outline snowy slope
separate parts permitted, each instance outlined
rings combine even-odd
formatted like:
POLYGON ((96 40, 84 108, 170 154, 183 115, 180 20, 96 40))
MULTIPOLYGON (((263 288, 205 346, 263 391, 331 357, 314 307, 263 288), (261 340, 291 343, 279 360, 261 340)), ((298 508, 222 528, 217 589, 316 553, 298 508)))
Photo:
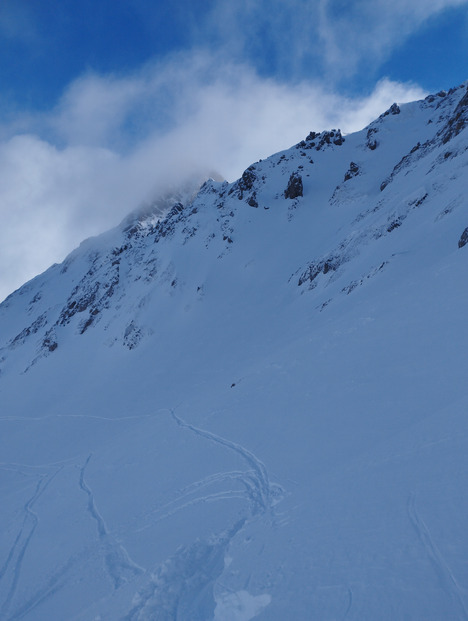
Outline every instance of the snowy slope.
POLYGON ((467 211, 468 121, 468 84, 417 102, 393 107, 363 131, 343 137, 338 130, 310 134, 296 146, 253 165, 234 183, 207 181, 195 197, 177 196, 163 219, 158 206, 132 213, 116 230, 86 241, 65 260, 13 293, 0 307, 0 619, 53 620, 321 620, 468 619, 467 350, 468 215, 467 211))

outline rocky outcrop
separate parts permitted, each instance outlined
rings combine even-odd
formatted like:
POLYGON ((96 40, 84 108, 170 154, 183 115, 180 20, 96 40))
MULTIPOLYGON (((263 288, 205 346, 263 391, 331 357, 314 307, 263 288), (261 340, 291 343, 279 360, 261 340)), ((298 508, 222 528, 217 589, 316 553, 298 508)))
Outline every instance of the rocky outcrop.
POLYGON ((442 143, 445 144, 460 133, 468 124, 468 85, 464 95, 459 102, 452 116, 442 131, 441 134, 442 143))
POLYGON ((320 133, 310 132, 306 139, 300 142, 296 146, 296 148, 305 149, 310 149, 315 148, 316 151, 319 151, 328 145, 333 145, 340 146, 345 142, 345 138, 343 137, 340 129, 331 129, 333 130, 324 131, 320 133))
MULTIPOLYGON (((414 119, 421 108, 425 114, 417 123, 421 130, 402 140, 404 147, 393 148, 387 157, 387 132, 405 132, 412 127, 406 116, 395 104, 368 127, 356 140, 352 139, 340 150, 342 155, 333 153, 345 140, 339 130, 312 132, 295 147, 248 166, 237 182, 231 183, 210 179, 201 186, 196 196, 177 191, 135 211, 122 222, 117 231, 103 244, 89 240, 55 269, 67 284, 60 299, 53 298, 50 303, 43 299, 44 291, 35 283, 26 285, 15 296, 29 296, 25 320, 2 337, 0 354, 31 341, 42 358, 62 346, 64 330, 73 330, 74 334, 92 333, 96 327, 107 331, 128 301, 126 291, 134 282, 140 304, 144 305, 158 287, 168 296, 175 296, 184 291, 183 266, 169 260, 171 245, 199 245, 219 259, 242 248, 244 237, 237 215, 242 213, 249 224, 262 221, 261 212, 270 209, 289 222, 297 216, 296 227, 320 209, 322 178, 338 183, 328 201, 329 205, 350 208, 333 211, 329 218, 353 217, 353 231, 333 247, 320 249, 320 255, 315 247, 291 268, 294 282, 311 289, 332 286, 346 274, 349 262, 362 252, 362 247, 389 235, 397 239, 411 212, 422 205, 431 207, 434 197, 444 189, 432 171, 440 171, 440 178, 455 179, 452 167, 462 179, 464 174, 455 158, 460 158, 466 149, 461 139, 453 140, 468 124, 468 87, 464 85, 448 93, 442 92, 414 105, 414 119), (425 157, 425 175, 411 191, 407 188, 395 199, 392 186, 377 198, 372 195, 377 184, 386 176, 380 187, 383 191, 388 184, 412 173, 425 157), (370 224, 366 227, 357 224, 365 219, 370 224), (316 202, 318 210, 307 209, 316 202), (372 152, 379 146, 376 157, 372 152), (352 212, 361 209, 357 216, 352 212)), ((105 342, 117 342, 132 350, 148 335, 147 323, 136 313, 105 342)), ((464 202, 464 194, 461 190, 437 217, 436 221, 464 202)), ((468 244, 468 226, 460 236, 461 228, 452 235, 460 249, 468 244)), ((363 276, 347 284, 347 291, 355 289, 355 282, 366 282, 363 276)), ((331 185, 323 196, 330 197, 331 185)), ((1 306, 6 309, 11 300, 1 306)))
POLYGON ((29 326, 22 330, 17 336, 13 338, 9 345, 12 348, 23 344, 30 335, 36 333, 43 327, 47 324, 47 318, 46 313, 43 313, 29 326))
POLYGON ((371 150, 375 150, 379 144, 374 135, 378 133, 378 129, 375 127, 373 127, 368 129, 366 137, 366 144, 367 148, 371 150))
POLYGON ((294 199, 303 196, 303 187, 302 176, 296 171, 291 174, 288 183, 287 187, 284 193, 285 198, 294 199))
POLYGON ((381 115, 380 115, 379 119, 385 118, 387 116, 392 115, 396 115, 400 114, 401 111, 397 103, 393 103, 390 108, 381 115))
POLYGON ((330 255, 323 259, 316 261, 310 263, 307 267, 300 275, 298 281, 298 286, 302 286, 303 284, 308 283, 310 288, 314 288, 315 284, 314 282, 320 274, 326 275, 327 273, 336 271, 342 263, 346 262, 346 257, 338 254, 330 255))
POLYGON ((345 182, 356 176, 358 176, 360 172, 360 168, 359 167, 356 163, 351 161, 349 167, 348 171, 345 173, 344 180, 345 182))
POLYGON ((463 232, 458 242, 458 247, 461 248, 468 244, 468 226, 463 232))

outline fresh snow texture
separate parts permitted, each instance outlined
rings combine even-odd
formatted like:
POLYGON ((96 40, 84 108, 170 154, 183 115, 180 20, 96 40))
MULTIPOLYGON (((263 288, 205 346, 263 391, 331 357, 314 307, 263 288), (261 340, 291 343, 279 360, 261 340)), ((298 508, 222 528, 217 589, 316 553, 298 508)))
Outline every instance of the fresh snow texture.
POLYGON ((338 130, 310 134, 296 146, 253 165, 234 183, 207 181, 195 196, 165 197, 166 215, 156 206, 135 211, 115 230, 86 241, 65 260, 23 286, 0 306, 0 619, 35 621, 177 620, 182 621, 318 620, 323 621, 468 620, 468 520, 467 317, 468 247, 462 240, 467 227, 468 97, 465 85, 386 112, 362 132, 343 137, 338 130))

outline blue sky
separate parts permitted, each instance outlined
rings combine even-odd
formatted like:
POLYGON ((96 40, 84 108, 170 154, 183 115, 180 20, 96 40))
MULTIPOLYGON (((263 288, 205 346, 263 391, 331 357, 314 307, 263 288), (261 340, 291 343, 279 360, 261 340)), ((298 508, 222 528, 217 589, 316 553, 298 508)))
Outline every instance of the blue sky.
POLYGON ((380 77, 386 76, 399 81, 413 81, 429 91, 465 80, 468 51, 468 11, 466 1, 422 2, 422 12, 399 10, 398 3, 384 2, 367 3, 363 2, 278 1, 212 0, 177 0, 169 4, 145 0, 79 0, 2 0, 0 7, 0 55, 7 61, 0 64, 2 98, 13 106, 47 108, 53 105, 70 82, 86 71, 123 73, 135 71, 146 62, 175 52, 202 49, 228 56, 232 60, 249 63, 262 76, 293 83, 301 79, 330 79, 334 86, 350 95, 371 88, 380 77), (340 50, 344 57, 351 42, 357 41, 353 66, 340 65, 344 58, 331 59, 320 32, 326 19, 326 28, 336 29, 337 38, 343 37, 340 50), (387 12, 394 15, 378 50, 366 40, 380 34, 378 13, 387 21, 387 12), (368 9, 373 3, 378 8, 373 12, 368 9))
POLYGON ((397 81, 413 81, 429 91, 465 81, 468 52, 468 7, 465 1, 416 2, 422 9, 405 10, 404 3, 352 1, 240 0, 177 0, 167 3, 144 0, 40 0, 3 0, 0 4, 0 73, 3 107, 47 109, 55 104, 70 83, 84 73, 92 71, 101 74, 134 72, 146 63, 179 51, 204 50, 226 57, 235 62, 246 62, 261 75, 292 84, 300 80, 325 80, 343 93, 355 95, 371 89, 380 78, 387 77, 397 81), (336 58, 332 54, 322 32, 335 29, 336 58), (350 48, 352 58, 350 66, 346 61, 350 48))
POLYGON ((214 170, 233 181, 251 162, 297 142, 310 131, 334 126, 349 132, 361 128, 395 101, 404 102, 466 81, 468 50, 468 0, 256 0, 174 0, 170 3, 141 0, 0 0, 0 207, 3 225, 0 234, 0 298, 54 261, 60 261, 81 239, 114 225, 135 206, 193 174, 201 175, 214 170))

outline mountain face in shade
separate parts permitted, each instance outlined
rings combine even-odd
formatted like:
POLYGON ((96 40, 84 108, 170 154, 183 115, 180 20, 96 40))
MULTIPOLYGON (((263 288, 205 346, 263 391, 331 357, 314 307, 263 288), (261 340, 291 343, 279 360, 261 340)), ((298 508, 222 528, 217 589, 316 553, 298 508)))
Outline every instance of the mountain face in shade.
POLYGON ((183 190, 131 214, 117 229, 86 241, 65 260, 23 286, 0 306, 0 620, 148 620, 223 621, 468 619, 468 466, 468 290, 468 83, 418 102, 392 107, 362 131, 344 137, 339 130, 312 132, 294 147, 251 165, 235 183, 209 180, 194 194, 183 190))

